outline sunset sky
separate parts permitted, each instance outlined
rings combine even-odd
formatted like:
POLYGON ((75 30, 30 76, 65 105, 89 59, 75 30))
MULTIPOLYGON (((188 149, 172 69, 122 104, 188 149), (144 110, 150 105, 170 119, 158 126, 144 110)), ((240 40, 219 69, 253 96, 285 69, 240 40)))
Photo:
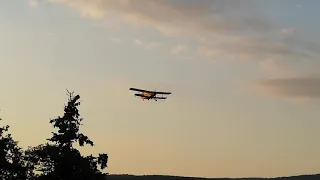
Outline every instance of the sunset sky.
POLYGON ((38 145, 50 137, 53 129, 48 119, 63 115, 63 105, 67 102, 66 89, 74 91, 81 96, 80 113, 84 119, 84 126, 80 129, 97 145, 80 149, 85 154, 109 153, 109 168, 105 171, 114 174, 159 174, 209 177, 288 176, 302 174, 319 173, 320 161, 320 100, 320 47, 319 0, 139 0, 0 0, 0 116, 5 124, 10 125, 10 131, 23 147, 38 145), (172 92, 166 101, 143 101, 137 98, 129 91, 130 87, 172 92))

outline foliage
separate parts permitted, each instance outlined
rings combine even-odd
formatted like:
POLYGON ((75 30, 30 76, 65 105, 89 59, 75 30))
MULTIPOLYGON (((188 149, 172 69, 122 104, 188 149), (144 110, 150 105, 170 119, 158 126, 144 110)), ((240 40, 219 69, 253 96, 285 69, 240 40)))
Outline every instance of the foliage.
POLYGON ((94 143, 85 135, 79 132, 79 128, 83 120, 80 116, 78 107, 81 103, 77 101, 80 99, 80 95, 73 96, 73 92, 68 92, 69 98, 67 106, 65 105, 63 118, 59 116, 55 119, 49 120, 52 125, 59 130, 56 132, 52 132, 52 137, 48 139, 48 143, 40 145, 36 147, 30 148, 25 152, 25 157, 34 169, 41 173, 36 177, 39 179, 71 180, 75 179, 79 180, 104 179, 106 174, 102 173, 97 169, 99 164, 101 169, 107 168, 108 154, 101 154, 97 157, 91 156, 82 156, 81 154, 73 145, 76 141, 80 146, 89 145, 94 146, 94 143))
MULTIPOLYGON (((0 177, 5 180, 7 179, 14 180, 31 179, 33 176, 32 168, 28 162, 24 160, 24 154, 22 148, 19 147, 17 141, 14 141, 10 133, 7 133, 9 129, 9 128, 8 124, 7 126, 0 127, 0 177)), ((2 120, 0 117, 0 121, 2 120)))

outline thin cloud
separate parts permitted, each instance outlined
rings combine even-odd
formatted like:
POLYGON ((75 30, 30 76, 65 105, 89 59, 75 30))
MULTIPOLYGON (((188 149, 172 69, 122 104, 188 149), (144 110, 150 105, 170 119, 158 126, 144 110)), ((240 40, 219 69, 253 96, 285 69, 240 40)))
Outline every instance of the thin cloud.
POLYGON ((273 96, 285 98, 305 98, 312 99, 316 98, 319 99, 320 97, 320 76, 306 76, 304 77, 297 77, 281 78, 267 79, 256 82, 255 84, 261 91, 273 96))
POLYGON ((273 76, 274 77, 286 77, 291 75, 295 73, 290 69, 288 68, 283 68, 287 66, 282 63, 286 63, 283 61, 276 61, 273 59, 267 59, 267 60, 259 62, 259 66, 263 72, 265 72, 269 75, 273 76))
POLYGON ((38 1, 36 0, 29 0, 28 3, 29 3, 29 7, 33 8, 37 8, 38 6, 38 1))
MULTIPOLYGON (((246 16, 246 12, 252 12, 260 8, 254 8, 259 2, 251 0, 236 1, 230 0, 177 1, 169 0, 102 0, 46 0, 50 2, 67 5, 82 16, 94 20, 104 23, 113 22, 121 22, 136 28, 142 28, 155 29, 161 34, 166 37, 177 37, 178 39, 189 40, 198 43, 197 56, 214 60, 240 60, 259 61, 257 68, 263 68, 272 74, 280 74, 281 69, 288 64, 296 64, 303 61, 307 63, 318 60, 320 56, 317 52, 319 46, 315 43, 306 42, 299 39, 294 28, 282 29, 261 16, 257 11, 254 16, 250 15, 246 16), (295 35, 288 38, 278 36, 279 31, 286 35, 295 35)), ((261 84, 273 88, 279 93, 295 95, 305 95, 302 90, 290 92, 283 87, 279 81, 267 80, 261 84), (274 87, 279 86, 279 89, 274 87)), ((163 46, 162 44, 155 42, 144 41, 140 39, 134 39, 134 44, 149 50, 154 50, 163 46)), ((182 47, 176 47, 170 50, 172 54, 180 53, 184 51, 182 47)), ((307 84, 310 88, 306 87, 310 93, 312 88, 317 90, 317 86, 307 84)), ((283 80, 281 80, 289 86, 294 86, 283 80)))
MULTIPOLYGON (((289 45, 282 40, 276 37, 272 37, 270 31, 278 29, 276 26, 260 16, 258 12, 253 16, 240 16, 238 12, 254 11, 254 6, 257 2, 252 0, 238 1, 233 1, 227 0, 221 1, 215 0, 201 1, 197 2, 164 0, 160 1, 154 0, 142 0, 138 1, 130 0, 64 0, 47 0, 53 3, 65 4, 81 14, 84 17, 100 21, 104 23, 111 19, 118 19, 135 27, 148 28, 154 28, 166 36, 177 37, 194 40, 194 42, 199 43, 198 56, 215 59, 223 59, 227 58, 236 59, 246 59, 262 61, 268 59, 279 60, 287 59, 291 61, 295 59, 310 59, 310 55, 302 49, 294 49, 291 45, 295 45, 299 43, 293 42, 289 45)), ((147 49, 154 49, 156 45, 147 44, 144 42, 136 42, 136 44, 144 46, 147 49)), ((293 33, 294 29, 290 28, 283 31, 285 33, 293 33)))
POLYGON ((155 42, 147 42, 140 39, 136 39, 138 38, 134 39, 134 44, 142 47, 148 50, 154 50, 159 49, 162 45, 161 43, 155 42))
POLYGON ((313 56, 303 51, 299 51, 295 49, 289 47, 284 44, 269 38, 243 37, 239 37, 237 38, 230 39, 227 41, 220 41, 206 43, 198 48, 198 54, 204 57, 216 59, 220 59, 245 60, 249 60, 262 61, 272 59, 275 61, 280 60, 288 59, 292 60, 309 59, 313 59, 313 56))
POLYGON ((283 29, 282 32, 281 30, 282 34, 287 35, 293 35, 295 32, 295 28, 285 28, 287 29, 283 29))
POLYGON ((178 44, 180 45, 173 46, 171 49, 171 54, 175 55, 182 54, 187 52, 188 48, 184 45, 178 44))
POLYGON ((236 15, 227 19, 227 20, 218 16, 225 11, 232 12, 236 12, 237 8, 241 7, 250 6, 254 1, 249 0, 240 2, 234 1, 202 1, 198 3, 181 2, 166 0, 159 1, 153 0, 142 0, 138 1, 128 0, 89 0, 47 0, 54 3, 60 3, 65 4, 77 11, 84 17, 99 20, 105 20, 117 17, 130 24, 135 26, 146 27, 152 27, 166 35, 175 36, 196 36, 220 35, 222 34, 229 35, 240 30, 263 31, 267 31, 272 27, 269 23, 256 17, 238 19, 236 15))

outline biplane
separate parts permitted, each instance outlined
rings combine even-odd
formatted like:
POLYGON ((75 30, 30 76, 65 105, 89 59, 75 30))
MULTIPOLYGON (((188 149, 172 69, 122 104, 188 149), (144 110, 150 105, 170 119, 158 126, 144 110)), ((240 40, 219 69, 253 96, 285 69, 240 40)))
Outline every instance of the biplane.
POLYGON ((153 91, 145 90, 134 88, 130 88, 129 90, 141 92, 140 94, 138 93, 134 94, 135 96, 140 97, 144 100, 147 99, 147 100, 154 99, 156 102, 159 99, 165 99, 168 97, 164 97, 162 96, 164 95, 168 95, 172 93, 170 92, 161 92, 153 91), (160 97, 155 96, 158 94, 159 94, 163 95, 160 97))

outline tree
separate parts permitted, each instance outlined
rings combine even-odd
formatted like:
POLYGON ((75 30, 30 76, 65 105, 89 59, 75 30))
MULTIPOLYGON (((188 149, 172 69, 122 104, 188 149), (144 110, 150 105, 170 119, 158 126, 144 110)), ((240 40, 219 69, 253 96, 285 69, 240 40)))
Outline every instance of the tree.
POLYGON ((82 156, 78 149, 72 147, 74 143, 78 142, 80 146, 84 146, 86 144, 94 146, 94 143, 85 135, 79 132, 80 125, 83 120, 80 116, 78 107, 81 103, 77 101, 81 98, 79 95, 74 96, 73 92, 67 92, 69 99, 67 105, 65 105, 63 118, 59 116, 55 119, 49 120, 52 125, 59 130, 56 132, 52 132, 52 137, 48 139, 48 143, 32 148, 28 149, 26 155, 28 159, 32 164, 36 170, 41 172, 41 174, 38 178, 61 180, 74 180, 72 179, 82 180, 105 179, 105 174, 99 171, 98 166, 99 164, 101 169, 107 168, 108 154, 101 154, 97 157, 91 156, 82 156))
MULTIPOLYGON (((24 153, 22 149, 18 146, 18 142, 13 140, 13 139, 10 133, 7 133, 9 129, 9 128, 8 124, 7 126, 0 127, 0 177, 5 180, 10 179, 10 180, 14 180, 29 179, 33 177, 32 167, 30 165, 24 158, 24 153)), ((0 117, 0 121, 2 120, 0 117)))

